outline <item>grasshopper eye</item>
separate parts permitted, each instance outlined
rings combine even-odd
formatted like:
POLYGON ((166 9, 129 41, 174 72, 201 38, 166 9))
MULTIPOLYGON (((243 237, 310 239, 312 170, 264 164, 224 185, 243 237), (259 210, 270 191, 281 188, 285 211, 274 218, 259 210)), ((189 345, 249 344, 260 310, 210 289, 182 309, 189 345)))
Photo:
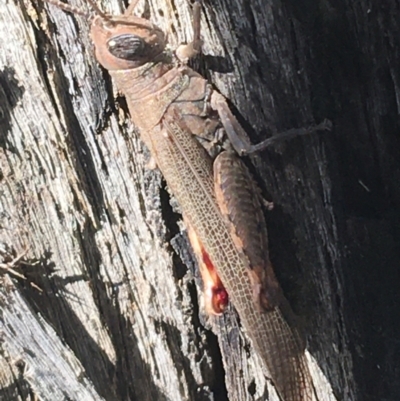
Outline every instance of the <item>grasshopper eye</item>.
POLYGON ((140 37, 132 34, 122 34, 112 37, 107 43, 108 49, 111 54, 116 57, 120 59, 131 60, 137 60, 145 55, 146 44, 144 40, 140 37))

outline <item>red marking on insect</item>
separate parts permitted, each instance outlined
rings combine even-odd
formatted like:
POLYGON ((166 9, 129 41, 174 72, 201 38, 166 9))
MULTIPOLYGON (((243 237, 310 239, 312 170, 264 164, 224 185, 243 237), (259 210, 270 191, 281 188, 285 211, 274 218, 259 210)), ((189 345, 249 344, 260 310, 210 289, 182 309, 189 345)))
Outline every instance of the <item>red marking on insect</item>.
POLYGON ((203 247, 202 249, 203 270, 202 268, 201 271, 204 284, 204 288, 206 296, 206 308, 207 312, 215 315, 219 315, 223 313, 229 301, 229 297, 227 292, 220 279, 216 271, 215 267, 212 263, 207 253, 203 247))
POLYGON ((194 230, 187 220, 186 222, 188 229, 188 236, 194 252, 196 255, 199 265, 200 271, 203 281, 203 287, 205 303, 205 309, 207 313, 214 315, 221 315, 224 311, 229 301, 229 296, 219 277, 215 267, 203 245, 194 230))

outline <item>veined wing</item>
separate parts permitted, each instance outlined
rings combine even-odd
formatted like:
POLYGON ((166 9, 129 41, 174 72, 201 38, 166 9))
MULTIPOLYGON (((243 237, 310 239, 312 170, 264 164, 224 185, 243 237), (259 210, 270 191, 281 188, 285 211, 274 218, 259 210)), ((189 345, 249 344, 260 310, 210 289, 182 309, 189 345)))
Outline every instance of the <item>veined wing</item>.
POLYGON ((184 216, 196 233, 208 255, 240 316, 241 322, 253 342, 255 348, 265 364, 280 397, 285 401, 312 401, 314 392, 304 353, 304 346, 297 329, 294 325, 290 308, 283 297, 279 305, 268 311, 259 309, 254 301, 254 288, 249 276, 249 261, 245 254, 239 250, 235 244, 230 231, 219 208, 214 191, 214 181, 212 160, 197 140, 176 121, 171 120, 163 121, 163 127, 152 133, 152 151, 171 191, 175 195, 184 216))

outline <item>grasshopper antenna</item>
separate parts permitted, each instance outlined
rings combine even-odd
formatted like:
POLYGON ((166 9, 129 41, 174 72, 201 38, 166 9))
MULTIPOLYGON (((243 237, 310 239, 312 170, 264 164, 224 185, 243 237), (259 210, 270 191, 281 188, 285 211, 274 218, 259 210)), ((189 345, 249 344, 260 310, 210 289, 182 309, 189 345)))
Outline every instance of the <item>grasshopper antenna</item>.
POLYGON ((194 51, 198 53, 202 50, 201 49, 203 43, 200 36, 201 30, 200 24, 201 16, 201 5, 200 0, 196 0, 193 6, 193 41, 192 39, 193 47, 194 51))
POLYGON ((97 5, 94 0, 87 0, 87 1, 96 14, 105 20, 110 20, 110 17, 105 14, 97 5))
MULTIPOLYGON (((44 1, 57 7, 69 13, 82 16, 88 18, 90 17, 89 13, 85 11, 80 8, 72 6, 59 0, 44 0, 44 1)), ((87 0, 90 6, 95 13, 97 15, 106 20, 110 19, 97 5, 94 1, 95 0, 87 0)))
POLYGON ((43 0, 46 2, 53 5, 58 8, 61 9, 66 12, 77 15, 80 15, 88 18, 89 17, 88 13, 77 7, 72 6, 66 3, 62 2, 58 0, 43 0))
POLYGON ((128 15, 133 14, 133 12, 137 5, 139 1, 140 0, 132 0, 130 4, 126 10, 125 14, 128 15))
POLYGON ((192 58, 201 52, 202 45, 203 43, 200 36, 201 30, 200 26, 201 14, 201 5, 200 0, 196 0, 193 6, 193 38, 191 42, 185 45, 180 45, 177 49, 175 53, 178 59, 185 64, 187 63, 190 58, 192 58))

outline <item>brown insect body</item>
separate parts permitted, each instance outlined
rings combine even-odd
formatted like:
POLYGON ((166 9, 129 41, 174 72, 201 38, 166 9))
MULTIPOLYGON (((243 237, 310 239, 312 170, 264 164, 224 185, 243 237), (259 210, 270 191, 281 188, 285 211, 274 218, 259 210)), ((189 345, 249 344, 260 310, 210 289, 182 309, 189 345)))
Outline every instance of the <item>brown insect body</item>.
MULTIPOLYGON (((168 185, 180 205, 190 233, 190 238, 201 267, 205 272, 206 287, 212 289, 210 308, 217 314, 222 312, 226 304, 224 286, 259 354, 266 365, 278 393, 284 401, 304 401, 313 399, 312 383, 304 355, 304 343, 295 325, 292 313, 277 283, 268 255, 266 227, 253 181, 245 166, 233 152, 222 152, 214 162, 195 136, 207 139, 214 138, 220 128, 230 136, 234 130, 239 136, 243 131, 230 111, 224 98, 213 89, 203 77, 178 61, 165 50, 165 37, 161 30, 146 20, 128 15, 116 17, 94 17, 91 34, 96 50, 96 56, 101 65, 109 71, 119 90, 126 98, 133 122, 140 131, 143 140, 150 150, 168 185)), ((248 145, 245 138, 233 144, 237 151, 248 145)))
MULTIPOLYGON (((212 88, 202 76, 185 66, 177 66, 173 63, 172 56, 164 52, 166 43, 162 32, 150 22, 131 16, 118 17, 118 24, 95 17, 92 28, 92 35, 98 61, 108 70, 127 100, 132 119, 141 132, 143 139, 157 160, 157 151, 159 140, 156 144, 151 131, 161 129, 166 136, 171 134, 167 127, 163 127, 163 120, 178 120, 188 135, 210 138, 216 137, 216 131, 221 124, 218 114, 211 110, 210 103, 212 88), (134 40, 137 45, 134 52, 126 47, 125 42, 130 44, 134 40)), ((214 165, 214 176, 217 182, 215 189, 219 206, 231 230, 231 234, 238 249, 243 249, 250 261, 249 277, 252 282, 255 303, 261 307, 269 309, 277 305, 280 290, 268 257, 268 249, 267 232, 260 203, 257 194, 258 190, 246 168, 241 161, 229 152, 223 152, 214 165), (249 221, 248 216, 251 211, 255 212, 249 221)))
MULTIPOLYGON (((223 116, 216 110, 212 110, 212 89, 204 78, 186 66, 174 63, 171 55, 164 51, 165 39, 161 31, 148 21, 129 16, 122 16, 114 23, 97 18, 93 23, 92 36, 99 62, 108 69, 118 88, 126 98, 133 122, 140 130, 142 137, 163 174, 171 191, 177 199, 188 222, 218 273, 248 332, 265 362, 280 395, 286 401, 296 401, 312 399, 308 370, 304 360, 304 350, 296 328, 290 327, 280 308, 280 291, 271 267, 265 245, 266 231, 259 205, 253 205, 246 210, 234 199, 228 202, 225 218, 221 212, 224 194, 231 193, 231 188, 222 188, 219 200, 215 196, 213 165, 210 156, 193 136, 214 137, 217 129, 223 125, 223 116), (253 252, 251 235, 257 235, 252 224, 235 218, 241 215, 253 222, 258 219, 254 224, 262 227, 260 240, 255 246, 258 251, 256 266, 252 266, 246 251, 253 252), (135 44, 135 51, 129 50, 123 42, 135 44), (231 229, 240 223, 240 227, 235 235, 231 229), (265 257, 261 263, 260 253, 265 257), (226 222, 233 215, 231 223, 226 222), (242 242, 241 246, 235 238, 242 242)), ((215 313, 222 312, 224 305, 219 298, 219 292, 213 292, 210 304, 215 313)), ((197 253, 200 264, 207 265, 204 261, 204 254, 197 253)), ((222 153, 226 159, 235 160, 233 154, 222 153)), ((242 201, 255 197, 248 192, 242 201)), ((230 177, 234 177, 236 169, 231 166, 230 177)), ((217 279, 214 288, 222 289, 217 279)), ((230 120, 234 127, 237 120, 230 120)))

